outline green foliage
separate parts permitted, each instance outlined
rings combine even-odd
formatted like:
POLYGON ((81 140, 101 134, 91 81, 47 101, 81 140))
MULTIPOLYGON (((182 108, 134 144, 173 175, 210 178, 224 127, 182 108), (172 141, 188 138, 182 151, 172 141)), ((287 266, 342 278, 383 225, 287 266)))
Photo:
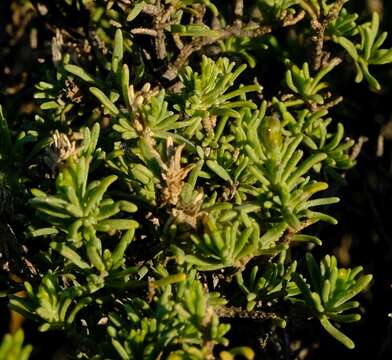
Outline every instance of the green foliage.
POLYGON ((10 301, 10 307, 24 315, 29 317, 33 317, 42 323, 39 328, 40 331, 44 331, 56 329, 63 329, 73 323, 78 312, 88 305, 93 300, 89 297, 82 297, 83 292, 80 287, 62 288, 59 283, 59 279, 58 275, 49 273, 43 277, 41 283, 36 292, 29 283, 25 283, 26 291, 28 295, 28 299, 24 299, 19 297, 13 297, 10 301))
POLYGON ((288 298, 298 294, 298 289, 293 280, 291 280, 292 274, 296 272, 297 264, 295 260, 287 269, 284 263, 286 257, 286 253, 282 252, 279 259, 279 262, 267 264, 263 272, 260 270, 259 266, 255 265, 250 270, 245 282, 242 272, 237 272, 236 279, 242 291, 246 294, 247 304, 247 309, 250 311, 254 309, 258 302, 263 301, 275 302, 284 297, 288 298))
POLYGON ((241 65, 234 70, 235 63, 230 62, 228 58, 220 58, 215 62, 204 55, 201 62, 200 74, 190 67, 186 67, 180 78, 184 86, 180 96, 179 102, 176 106, 176 110, 185 112, 189 117, 190 121, 194 121, 184 133, 190 137, 200 128, 201 121, 219 115, 237 118, 241 116, 236 109, 239 108, 255 108, 254 104, 250 101, 243 100, 235 101, 230 100, 243 96, 249 92, 261 92, 262 88, 257 84, 239 87, 237 90, 228 91, 233 85, 236 80, 245 69, 246 65, 241 65))
POLYGON ((101 153, 95 149, 99 134, 99 126, 95 125, 91 133, 85 128, 83 139, 83 144, 80 149, 80 157, 76 160, 71 156, 67 159, 67 163, 56 179, 56 195, 48 195, 37 189, 31 190, 35 197, 29 202, 40 212, 46 214, 46 219, 53 227, 37 229, 32 232, 33 236, 55 234, 60 230, 66 234, 66 243, 51 242, 51 247, 82 270, 86 270, 92 265, 102 273, 111 268, 117 269, 121 263, 121 257, 132 238, 125 240, 125 235, 112 254, 107 248, 103 253, 101 240, 97 237, 96 232, 104 232, 109 233, 122 230, 134 230, 137 226, 136 221, 112 218, 120 212, 134 213, 137 209, 135 205, 125 200, 115 201, 108 197, 104 198, 107 188, 118 178, 113 175, 88 183, 88 177, 90 166, 94 156, 98 157, 101 153), (74 250, 82 246, 86 249, 86 254, 90 264, 86 263, 74 250))
POLYGON ((281 19, 287 12, 291 12, 291 13, 295 12, 294 5, 297 5, 301 2, 297 0, 258 0, 257 3, 258 7, 261 9, 262 13, 267 15, 268 18, 275 19, 281 19))
POLYGON ((301 275, 294 273, 293 278, 302 294, 304 302, 316 315, 327 332, 349 348, 354 348, 354 344, 352 340, 335 327, 331 322, 338 323, 349 323, 361 320, 361 315, 357 313, 345 313, 348 311, 358 308, 360 304, 356 301, 350 300, 366 288, 372 279, 372 275, 360 275, 363 269, 361 266, 351 269, 338 268, 336 258, 328 255, 320 262, 319 267, 311 254, 307 254, 306 258, 307 266, 310 277, 310 287, 301 275))
POLYGON ((341 60, 328 50, 330 40, 341 45, 353 59, 359 83, 364 77, 375 90, 381 86, 368 71, 368 66, 391 63, 391 50, 381 48, 387 34, 379 34, 379 19, 375 14, 370 22, 357 26, 357 16, 343 7, 347 1, 258 0, 253 8, 236 1, 233 8, 216 1, 86 1, 58 1, 59 12, 66 17, 70 12, 83 13, 82 25, 61 30, 52 41, 53 65, 48 62, 36 86, 34 116, 21 127, 18 116, 10 114, 15 130, 10 129, 0 109, 0 142, 1 187, 17 196, 17 188, 8 184, 23 184, 29 190, 28 201, 16 211, 25 222, 17 235, 31 256, 35 271, 28 276, 12 263, 8 265, 24 280, 26 297, 20 296, 20 286, 8 287, 9 306, 37 323, 39 331, 60 330, 76 344, 73 356, 82 358, 145 359, 253 359, 263 350, 241 346, 230 348, 232 318, 241 317, 259 321, 260 328, 270 332, 271 326, 265 319, 278 319, 281 326, 291 323, 288 309, 301 303, 336 340, 351 348, 354 343, 336 327, 341 323, 360 320, 357 313, 345 313, 360 306, 353 298, 371 282, 371 275, 358 276, 363 268, 339 269, 335 258, 327 255, 318 266, 310 253, 314 245, 321 246, 322 223, 316 229, 310 226, 320 222, 336 224, 333 209, 345 171, 355 166, 354 141, 345 133, 344 122, 333 109, 343 101, 333 77, 341 60), (305 252, 311 281, 301 275, 299 265, 305 252), (312 41, 316 44, 314 59, 304 50, 312 41), (285 41, 286 27, 296 27, 285 41), (320 63, 311 70, 311 62, 320 63))
POLYGON ((218 318, 214 311, 210 301, 217 303, 217 299, 209 299, 203 290, 201 282, 189 279, 180 283, 175 290, 170 286, 165 288, 162 293, 154 297, 153 304, 149 304, 142 299, 138 298, 129 299, 123 306, 128 321, 124 323, 116 313, 109 314, 111 324, 108 328, 112 343, 118 353, 122 359, 154 359, 158 356, 163 356, 170 359, 204 359, 211 355, 211 345, 215 343, 228 344, 224 336, 230 328, 228 324, 220 324, 218 318))
POLYGON ((33 349, 31 345, 23 345, 24 339, 24 333, 20 328, 14 335, 8 334, 4 336, 0 345, 0 360, 27 360, 29 357, 33 349))
POLYGON ((350 56, 354 62, 357 74, 355 80, 358 83, 365 79, 373 89, 380 90, 381 87, 378 81, 369 71, 369 65, 380 65, 392 63, 392 49, 385 49, 381 48, 387 37, 387 33, 385 32, 379 33, 379 15, 375 12, 372 17, 371 21, 357 26, 354 33, 352 25, 354 19, 352 16, 349 23, 349 29, 345 29, 344 33, 339 27, 347 26, 345 23, 339 24, 338 29, 332 30, 333 36, 333 40, 344 48, 350 56), (356 35, 357 32, 360 36, 360 43, 355 44, 345 36, 356 35))
POLYGON ((319 71, 314 78, 310 76, 309 65, 306 63, 304 63, 303 68, 299 69, 296 65, 290 63, 288 60, 287 63, 290 68, 286 73, 286 82, 288 87, 296 94, 306 102, 311 103, 319 104, 320 105, 324 104, 324 100, 323 96, 318 93, 327 87, 327 83, 321 81, 340 61, 333 61, 327 66, 319 71))
POLYGON ((356 21, 358 18, 358 14, 350 14, 344 7, 340 13, 338 17, 333 21, 328 24, 327 31, 328 36, 337 36, 335 37, 343 36, 350 37, 356 35, 358 32, 356 21))
POLYGON ((221 209, 225 211, 212 210, 209 216, 204 220, 204 231, 202 236, 195 235, 191 234, 190 239, 192 243, 184 260, 189 263, 195 265, 198 269, 208 271, 220 269, 225 267, 240 266, 242 262, 254 256, 260 252, 260 231, 259 227, 255 221, 247 217, 245 207, 234 209, 228 204, 221 204, 221 209), (239 215, 241 219, 233 222, 231 220, 239 215), (219 223, 216 219, 220 219, 219 223))
POLYGON ((294 137, 288 137, 282 142, 282 129, 280 121, 273 117, 264 117, 260 113, 249 125, 248 134, 249 144, 244 147, 253 164, 249 166, 249 171, 257 181, 252 186, 258 195, 265 212, 266 218, 273 223, 283 222, 294 229, 299 229, 303 220, 314 222, 322 220, 334 223, 334 219, 324 214, 312 211, 311 207, 335 203, 339 199, 332 197, 309 200, 314 194, 326 189, 328 185, 322 182, 310 181, 310 177, 305 175, 328 157, 325 153, 316 153, 303 160, 304 152, 298 148, 303 139, 301 135, 294 137))

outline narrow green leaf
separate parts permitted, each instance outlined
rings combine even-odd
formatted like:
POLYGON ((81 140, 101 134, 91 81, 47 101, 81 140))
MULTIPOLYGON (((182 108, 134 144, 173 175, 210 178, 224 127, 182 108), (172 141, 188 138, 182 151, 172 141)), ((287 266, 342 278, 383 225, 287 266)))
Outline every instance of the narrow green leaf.
POLYGON ((126 20, 129 22, 133 21, 141 12, 143 9, 145 5, 145 3, 144 1, 140 1, 134 5, 132 9, 129 13, 126 20))
POLYGON ((64 69, 68 72, 80 78, 88 83, 93 84, 95 83, 95 79, 86 71, 82 68, 76 65, 69 64, 65 64, 67 65, 64 65, 64 69))
POLYGON ((50 247, 56 251, 61 255, 70 261, 78 267, 83 270, 89 270, 90 266, 82 259, 78 253, 63 243, 53 242, 51 244, 50 242, 50 247))
POLYGON ((321 325, 322 325, 327 332, 337 340, 350 349, 354 349, 355 345, 353 341, 348 337, 331 324, 327 317, 323 316, 320 320, 321 325))
POLYGON ((97 97, 99 101, 103 104, 106 109, 114 115, 119 115, 120 111, 119 110, 111 100, 99 89, 95 87, 90 87, 89 89, 92 94, 97 97))
POLYGON ((224 180, 228 182, 232 182, 231 178, 229 174, 223 167, 219 165, 217 161, 213 160, 208 160, 207 159, 206 164, 213 172, 224 180))

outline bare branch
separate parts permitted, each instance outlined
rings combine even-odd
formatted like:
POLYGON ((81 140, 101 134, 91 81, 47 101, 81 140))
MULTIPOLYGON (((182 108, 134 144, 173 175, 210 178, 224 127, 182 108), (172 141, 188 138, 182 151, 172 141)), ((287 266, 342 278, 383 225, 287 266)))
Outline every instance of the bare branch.
POLYGON ((192 41, 188 44, 183 47, 180 52, 175 61, 168 66, 167 70, 163 76, 169 80, 173 80, 177 75, 178 70, 183 67, 189 57, 193 52, 197 51, 206 46, 211 45, 221 40, 223 40, 233 36, 238 37, 259 37, 269 33, 272 31, 272 27, 267 25, 261 25, 257 27, 252 29, 248 29, 240 23, 236 22, 235 24, 218 31, 220 32, 219 36, 211 38, 202 38, 196 39, 192 41))
POLYGON ((283 20, 283 26, 285 27, 292 26, 296 24, 304 18, 306 13, 304 10, 302 10, 297 13, 287 15, 283 20))
POLYGON ((159 34, 158 33, 156 30, 144 28, 135 28, 131 30, 132 35, 133 34, 138 34, 147 35, 155 37, 159 34))

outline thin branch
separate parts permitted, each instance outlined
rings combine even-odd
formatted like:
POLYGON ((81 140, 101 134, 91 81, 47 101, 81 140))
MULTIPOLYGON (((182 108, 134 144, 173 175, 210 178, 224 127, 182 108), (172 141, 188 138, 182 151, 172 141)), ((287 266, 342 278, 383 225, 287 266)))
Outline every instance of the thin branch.
POLYGON ((132 35, 133 34, 138 34, 147 35, 155 37, 159 34, 158 33, 156 30, 144 28, 135 28, 131 30, 132 35))
POLYGON ((142 11, 147 14, 153 16, 155 16, 159 14, 161 10, 160 10, 158 6, 154 5, 145 4, 142 11))
MULTIPOLYGON (((363 145, 369 140, 368 137, 364 136, 360 136, 358 139, 358 140, 352 149, 352 151, 350 157, 351 160, 356 160, 357 158, 360 154, 362 150, 363 145)), ((379 156, 378 152, 377 155, 378 156, 379 156)))
POLYGON ((177 75, 178 70, 183 67, 187 60, 192 54, 193 52, 197 51, 206 46, 211 45, 221 40, 223 40, 233 36, 238 37, 250 37, 250 38, 262 36, 271 32, 273 27, 266 25, 261 25, 253 29, 249 29, 245 30, 247 26, 243 26, 237 22, 235 24, 222 29, 217 37, 196 39, 192 41, 188 44, 183 47, 174 62, 169 65, 166 71, 163 76, 169 80, 173 80, 177 75))
POLYGON ((285 233, 282 240, 282 243, 286 243, 289 244, 292 240, 295 235, 303 230, 308 227, 312 225, 318 221, 314 219, 307 219, 303 221, 302 221, 297 229, 295 229, 289 228, 285 233))
POLYGON ((304 18, 306 13, 304 10, 302 10, 297 13, 293 14, 290 14, 284 17, 283 22, 283 27, 285 27, 292 26, 296 24, 304 18))
POLYGON ((330 9, 328 13, 319 17, 312 17, 311 25, 315 33, 312 39, 315 44, 314 66, 314 70, 319 70, 323 64, 324 57, 329 55, 324 51, 325 32, 329 24, 335 20, 336 20, 340 13, 343 6, 348 0, 337 0, 330 9))
POLYGON ((272 312, 261 311, 259 310, 248 311, 243 309, 239 307, 229 306, 220 306, 215 309, 218 317, 224 318, 237 318, 257 320, 280 320, 281 318, 276 314, 272 312))

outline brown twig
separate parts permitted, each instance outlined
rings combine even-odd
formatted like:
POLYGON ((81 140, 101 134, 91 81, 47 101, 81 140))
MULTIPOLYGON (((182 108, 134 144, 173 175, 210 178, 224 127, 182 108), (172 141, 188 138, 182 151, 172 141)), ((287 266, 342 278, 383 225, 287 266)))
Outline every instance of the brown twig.
POLYGON ((283 27, 285 27, 292 26, 296 24, 304 18, 306 13, 304 10, 302 10, 297 13, 293 14, 289 14, 284 17, 283 20, 283 27))
POLYGON ((272 312, 261 311, 259 310, 248 311, 243 309, 239 307, 231 306, 218 306, 215 311, 218 317, 225 318, 237 318, 257 320, 280 320, 281 318, 276 314, 272 312))
POLYGON ((131 33, 136 35, 137 34, 148 35, 154 37, 155 43, 156 54, 158 58, 162 60, 166 57, 167 53, 166 48, 165 35, 164 31, 170 24, 170 18, 172 14, 175 10, 175 3, 166 8, 162 5, 160 0, 154 5, 144 5, 142 12, 153 17, 153 23, 151 28, 136 28, 131 30, 131 33))
POLYGON ((312 103, 310 107, 311 107, 312 112, 315 112, 321 110, 327 110, 333 107, 334 107, 343 101, 343 97, 341 96, 338 97, 320 106, 316 104, 312 103))
POLYGON ((147 35, 155 37, 159 34, 158 33, 157 31, 153 29, 141 28, 135 28, 130 31, 133 34, 138 34, 147 35))
POLYGON ((315 33, 312 39, 315 44, 314 55, 314 70, 319 70, 323 64, 324 58, 330 56, 324 50, 325 32, 331 22, 337 19, 342 8, 344 4, 348 0, 337 0, 332 6, 327 14, 321 14, 316 17, 314 11, 311 16, 312 18, 311 25, 315 33))
POLYGON ((142 12, 152 16, 157 16, 160 12, 160 8, 155 5, 145 4, 143 7, 143 8, 142 12))
POLYGON ((193 52, 197 51, 206 46, 211 45, 221 40, 223 40, 233 36, 238 37, 257 37, 262 36, 272 31, 272 27, 267 25, 261 25, 253 29, 248 29, 240 23, 236 22, 236 23, 221 30, 217 30, 221 33, 217 36, 212 38, 202 38, 196 39, 192 41, 188 44, 183 47, 174 62, 169 65, 166 71, 163 76, 169 80, 173 80, 177 75, 178 70, 183 67, 183 66, 189 57, 193 52))
POLYGON ((313 219, 309 219, 302 221, 298 227, 299 228, 293 229, 294 228, 289 228, 285 233, 282 240, 283 243, 290 243, 295 235, 306 228, 314 224, 317 220, 313 219))

